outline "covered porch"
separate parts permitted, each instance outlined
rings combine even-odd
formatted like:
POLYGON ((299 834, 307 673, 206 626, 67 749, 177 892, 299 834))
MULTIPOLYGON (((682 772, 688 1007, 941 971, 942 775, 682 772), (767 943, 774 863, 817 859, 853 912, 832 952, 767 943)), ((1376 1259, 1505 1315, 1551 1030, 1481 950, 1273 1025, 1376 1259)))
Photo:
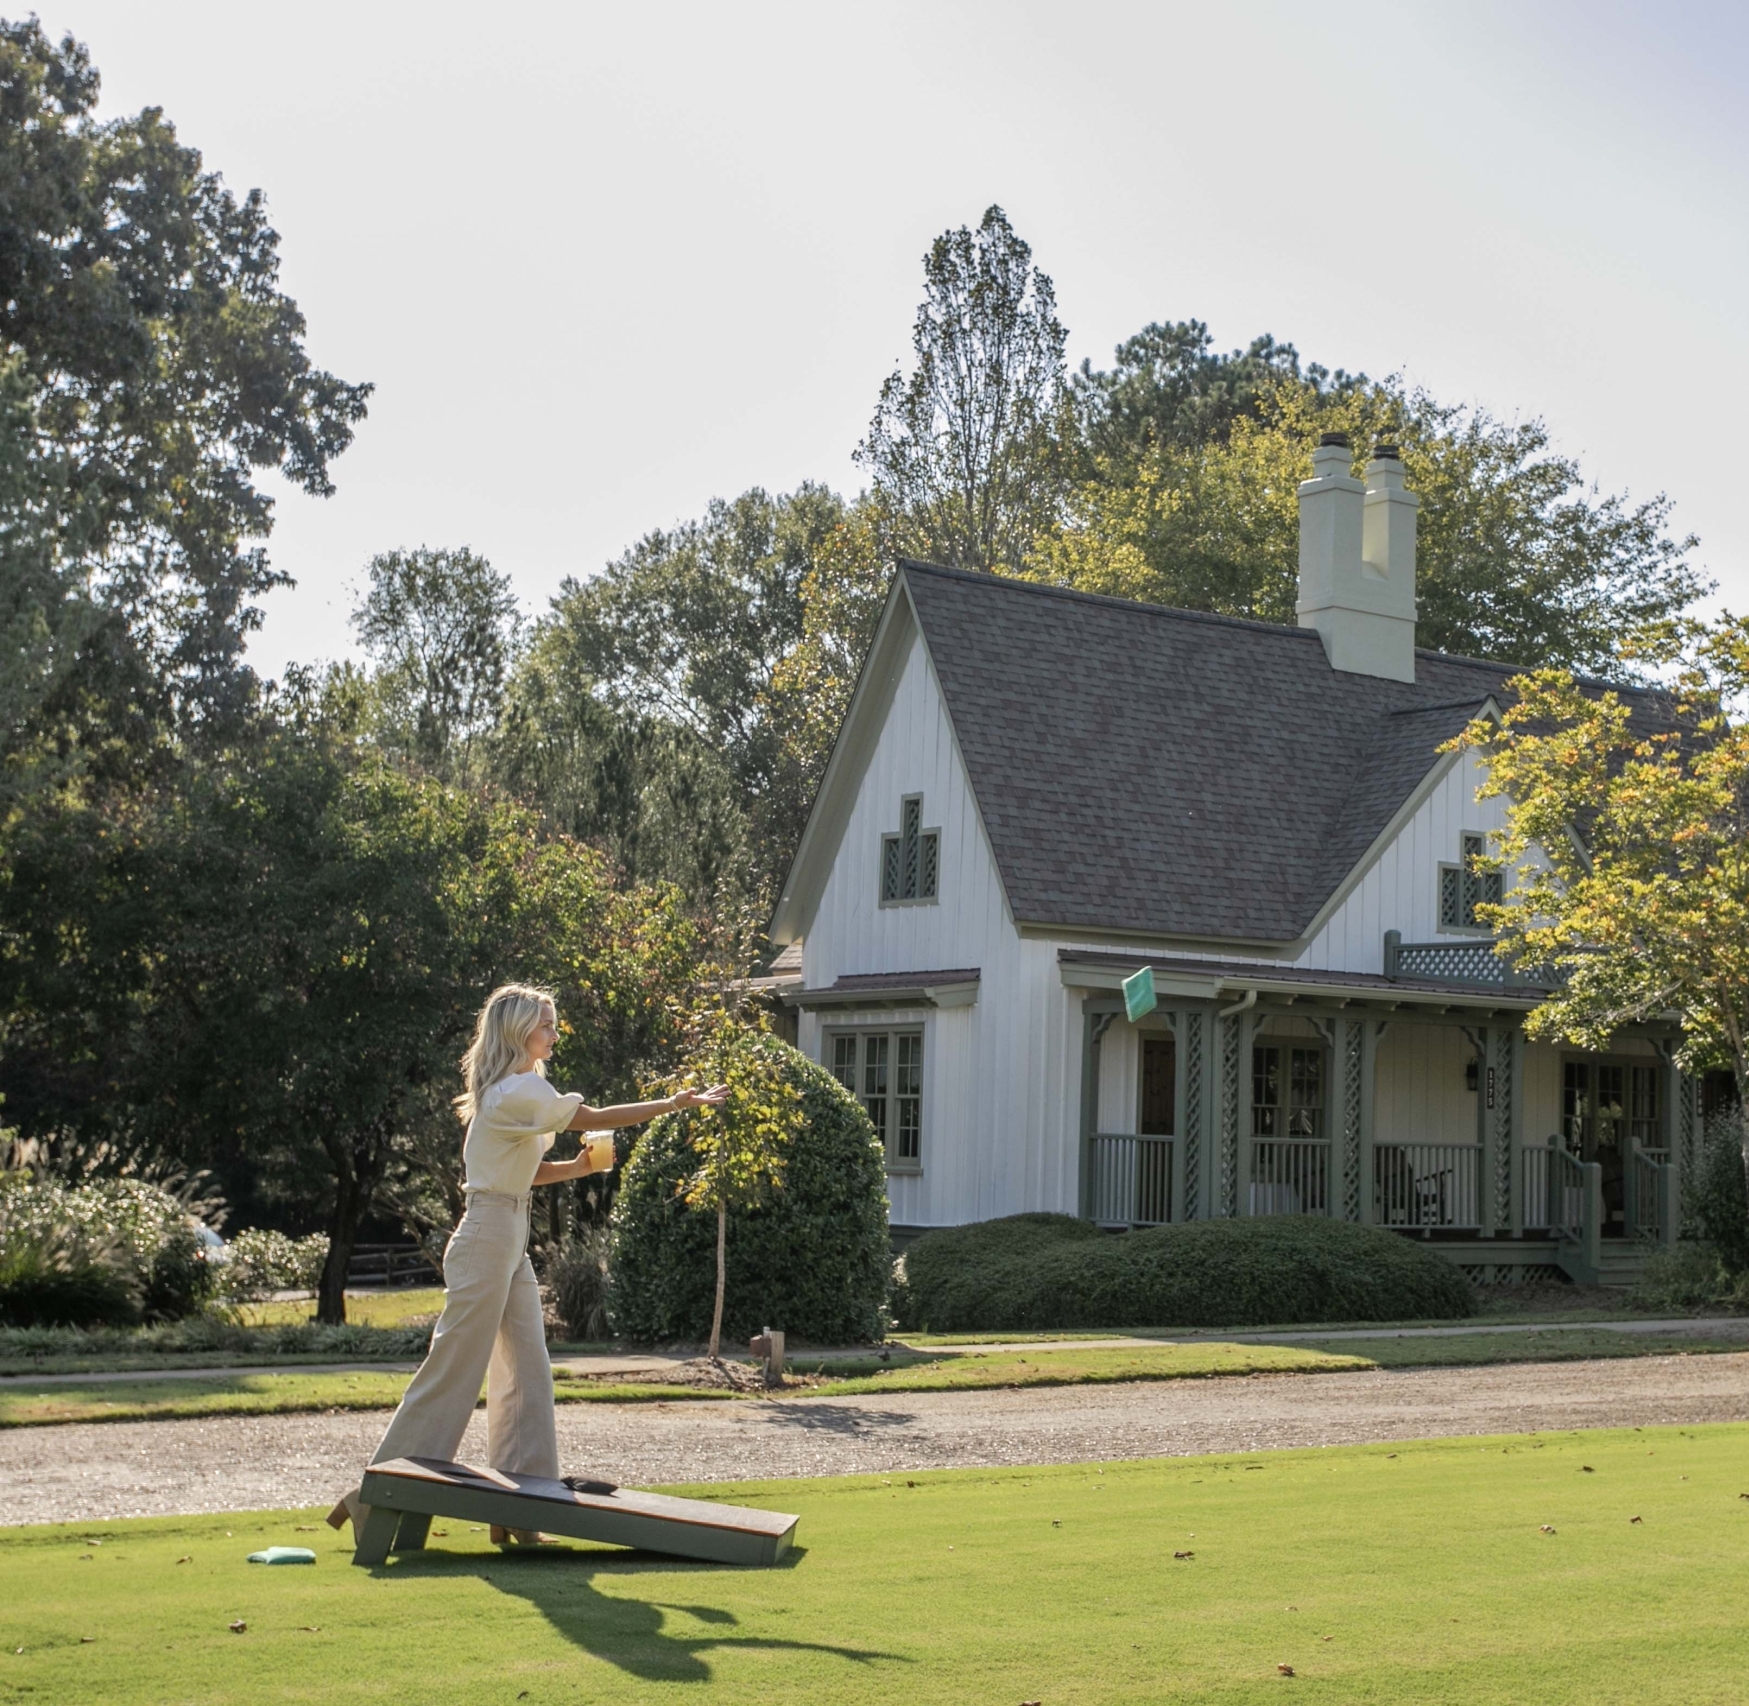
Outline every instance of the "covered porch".
POLYGON ((1527 1043, 1521 1025, 1542 991, 1476 977, 1492 969, 1472 942, 1414 945, 1394 976, 1314 971, 1265 964, 1153 958, 1064 950, 1058 957, 1064 985, 1081 994, 1084 1027, 1079 1212, 1114 1230, 1225 1216, 1313 1213, 1388 1228, 1430 1241, 1483 1282, 1552 1278, 1628 1283, 1648 1251, 1678 1238, 1682 1180, 1697 1157, 1699 1088, 1670 1064, 1670 1038, 1630 1035, 1607 1057, 1527 1043), (1145 963, 1153 965, 1160 1005, 1133 1025, 1123 1013, 1121 980, 1145 963))

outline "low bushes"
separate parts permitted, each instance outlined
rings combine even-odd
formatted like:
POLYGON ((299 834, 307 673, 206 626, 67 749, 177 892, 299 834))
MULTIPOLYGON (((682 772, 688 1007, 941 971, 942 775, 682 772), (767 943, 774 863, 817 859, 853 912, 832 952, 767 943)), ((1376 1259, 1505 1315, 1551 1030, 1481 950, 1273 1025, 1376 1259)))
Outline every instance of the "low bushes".
POLYGON ((1738 1311, 1749 1309, 1749 1274, 1731 1272, 1716 1245, 1702 1241, 1683 1241, 1673 1249, 1655 1254, 1646 1264, 1628 1299, 1633 1307, 1653 1312, 1719 1309, 1738 1311))
POLYGON ((329 1240, 325 1234, 316 1233, 295 1241, 281 1232, 251 1228, 236 1235, 227 1245, 224 1260, 217 1265, 216 1293, 227 1301, 243 1301, 266 1297, 279 1290, 315 1290, 327 1258, 329 1240))
POLYGON ((18 1169, 0 1175, 0 1323, 19 1326, 126 1324, 142 1319, 174 1320, 197 1311, 211 1292, 211 1276, 198 1234, 185 1202, 163 1187, 132 1178, 107 1179, 72 1188, 18 1169))
POLYGON ((548 1258, 544 1277, 554 1308, 571 1339, 587 1341, 607 1339, 611 1330, 608 1312, 611 1234, 606 1225, 592 1224, 575 1233, 548 1258))
POLYGON ((1467 1316, 1476 1308, 1472 1287, 1457 1268, 1419 1244, 1382 1230, 1302 1215, 1198 1222, 1114 1235, 1066 1215, 1030 1214, 928 1233, 908 1249, 894 1310, 902 1327, 936 1332, 1049 1330, 1132 1327, 1239 1327, 1287 1323, 1467 1316))
MULTIPOLYGON (((855 1344, 880 1338, 891 1271, 883 1151, 862 1107, 829 1073, 787 1045, 770 1038, 765 1044, 803 1098, 804 1126, 788 1152, 783 1185, 758 1208, 729 1213, 726 1244, 725 1339, 744 1337, 768 1325, 799 1341, 855 1344)), ((653 1121, 626 1165, 613 1211, 609 1311, 615 1331, 630 1339, 647 1342, 699 1340, 709 1331, 715 1292, 715 1214, 687 1209, 676 1193, 690 1167, 686 1121, 706 1114, 681 1114, 653 1121)))

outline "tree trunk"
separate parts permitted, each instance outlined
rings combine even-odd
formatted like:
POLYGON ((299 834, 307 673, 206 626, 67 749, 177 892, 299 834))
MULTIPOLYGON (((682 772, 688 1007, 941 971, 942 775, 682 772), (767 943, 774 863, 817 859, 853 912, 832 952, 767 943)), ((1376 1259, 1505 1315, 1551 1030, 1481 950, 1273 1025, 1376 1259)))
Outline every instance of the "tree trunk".
POLYGON ((726 1275, 725 1262, 726 1230, 726 1203, 719 1202, 717 1213, 716 1270, 716 1289, 708 1357, 713 1361, 719 1360, 720 1335, 724 1304, 726 1275))
POLYGON ((337 1177, 334 1209, 329 1229, 329 1247, 318 1291, 317 1322, 329 1325, 343 1325, 345 1321, 345 1284, 357 1238, 357 1229, 363 1213, 363 1200, 355 1179, 343 1170, 337 1177))

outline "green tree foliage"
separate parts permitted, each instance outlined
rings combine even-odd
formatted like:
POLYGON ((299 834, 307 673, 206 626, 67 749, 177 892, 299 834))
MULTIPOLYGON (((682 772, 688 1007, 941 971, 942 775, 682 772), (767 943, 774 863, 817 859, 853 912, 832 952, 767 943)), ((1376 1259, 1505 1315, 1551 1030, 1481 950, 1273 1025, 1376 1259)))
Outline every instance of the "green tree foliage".
POLYGON ((1072 496, 1065 526, 1041 535, 1027 571, 1034 578, 1123 597, 1291 624, 1297 597, 1298 483, 1308 476, 1311 451, 1324 431, 1349 433, 1360 473, 1371 445, 1383 437, 1399 444, 1411 487, 1421 498, 1417 567, 1418 641, 1457 654, 1595 670, 1617 668, 1619 639, 1629 626, 1678 613, 1707 587, 1687 560, 1697 541, 1668 536, 1669 501, 1661 496, 1637 504, 1586 486, 1575 462, 1554 452, 1541 422, 1502 423, 1484 412, 1447 405, 1392 381, 1338 386, 1284 378, 1256 397, 1256 413, 1234 417, 1224 439, 1200 444, 1153 443, 1134 463, 1106 458, 1072 496))
POLYGON ((804 583, 844 522, 843 504, 823 487, 805 486, 784 497, 753 490, 730 502, 714 501, 702 519, 649 535, 590 581, 568 580, 535 631, 512 685, 495 764, 505 786, 542 807, 565 831, 603 843, 631 877, 675 880, 696 897, 761 892, 780 874, 794 828, 795 788, 783 788, 783 734, 773 712, 774 674, 804 635, 804 583))
POLYGON ((509 579, 468 549, 422 548, 378 553, 368 565, 368 584, 354 610, 351 623, 374 667, 371 686, 378 744, 422 769, 453 781, 472 776, 477 744, 492 731, 502 713, 505 685, 517 644, 520 610, 509 579))
MULTIPOLYGON (((853 1343, 879 1339, 892 1269, 882 1148, 861 1106, 828 1072, 785 1044, 766 1037, 757 1044, 800 1097, 802 1122, 785 1152, 781 1188, 727 1214, 723 1329, 735 1338, 770 1325, 798 1342, 853 1343)), ((714 1215, 687 1207, 684 1191, 700 1165, 691 1127, 704 1116, 691 1112, 654 1121, 631 1156, 614 1208, 610 1307, 616 1331, 637 1341, 668 1342, 697 1338, 713 1312, 714 1215)))
MULTIPOLYGON (((102 123, 94 117, 99 76, 72 37, 55 47, 34 19, 0 23, 0 382, 23 445, 13 444, 12 480, 22 479, 38 588, 33 604, 50 634, 78 642, 86 596, 111 618, 108 647, 140 652, 152 675, 173 685, 180 703, 210 717, 247 701, 240 649, 259 615, 250 601, 281 581, 258 544, 270 528, 272 501, 256 484, 257 470, 275 469, 311 494, 330 492, 329 462, 349 444, 369 390, 312 367, 303 350, 304 319, 278 287, 278 241, 258 191, 238 202, 156 109, 102 123)), ((90 668, 100 694, 118 678, 101 652, 90 668)))
POLYGON ((959 568, 1017 570, 1038 534, 1056 521, 1063 484, 1070 408, 1064 357, 1067 334, 1057 319, 1052 281, 1031 263, 1031 249, 1013 230, 1001 207, 991 206, 974 233, 965 226, 939 235, 925 258, 925 293, 913 329, 914 368, 909 377, 896 370, 882 385, 872 423, 856 457, 871 473, 874 495, 890 517, 895 549, 959 568))
POLYGON ((1581 684, 1566 671, 1544 670, 1518 677, 1500 720, 1478 719, 1462 738, 1488 766, 1482 793, 1504 798, 1507 816, 1497 853, 1516 878, 1501 905, 1481 909, 1501 938, 1501 953, 1559 974, 1560 986, 1527 1020, 1528 1033, 1604 1050, 1621 1026, 1677 1015, 1683 1028, 1679 1061, 1690 1070, 1727 1069, 1735 1075, 1740 1104, 1749 1104, 1749 720, 1749 621, 1727 616, 1710 625, 1694 621, 1661 625, 1642 640, 1635 653, 1669 673, 1669 716, 1639 714, 1617 693, 1581 684))
POLYGON ((1297 350, 1264 334, 1242 350, 1218 353, 1205 323, 1193 320, 1151 324, 1116 347, 1112 368, 1096 371, 1087 360, 1071 381, 1079 430, 1092 469, 1135 470, 1160 445, 1187 450, 1225 442, 1235 420, 1262 420, 1268 398, 1282 380, 1303 381, 1316 391, 1343 394, 1365 384, 1364 377, 1330 373, 1313 363, 1302 372, 1297 350))

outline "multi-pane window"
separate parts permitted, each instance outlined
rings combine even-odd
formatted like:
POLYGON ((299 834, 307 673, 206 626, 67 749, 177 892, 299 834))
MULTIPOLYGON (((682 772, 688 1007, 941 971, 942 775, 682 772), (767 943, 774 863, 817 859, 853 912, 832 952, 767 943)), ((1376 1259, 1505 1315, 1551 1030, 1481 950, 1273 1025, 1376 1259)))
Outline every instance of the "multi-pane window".
POLYGON ((1483 834, 1466 833, 1461 836, 1461 855, 1459 863, 1440 865, 1439 917, 1441 929, 1480 929, 1485 927, 1477 915, 1478 904, 1500 904, 1503 897, 1503 876, 1499 870, 1485 868, 1486 838, 1483 834))
POLYGON ((922 827, 922 796, 905 796, 901 803, 900 831, 882 836, 881 871, 881 899, 883 904, 913 901, 934 901, 937 897, 939 874, 939 831, 922 827))
POLYGON ((1252 1136, 1262 1139, 1321 1139, 1325 1137, 1325 1055, 1322 1047, 1259 1043, 1253 1050, 1252 1136))
POLYGON ((1634 1147, 1657 1149, 1663 1144, 1657 1067, 1593 1060, 1568 1060, 1563 1067, 1563 1134, 1567 1149, 1590 1160, 1603 1150, 1627 1153, 1634 1147))
POLYGON ((833 1033, 829 1038, 831 1069, 835 1077, 861 1102, 885 1148, 890 1169, 913 1170, 921 1165, 921 1124, 923 1037, 920 1031, 869 1031, 833 1033))

